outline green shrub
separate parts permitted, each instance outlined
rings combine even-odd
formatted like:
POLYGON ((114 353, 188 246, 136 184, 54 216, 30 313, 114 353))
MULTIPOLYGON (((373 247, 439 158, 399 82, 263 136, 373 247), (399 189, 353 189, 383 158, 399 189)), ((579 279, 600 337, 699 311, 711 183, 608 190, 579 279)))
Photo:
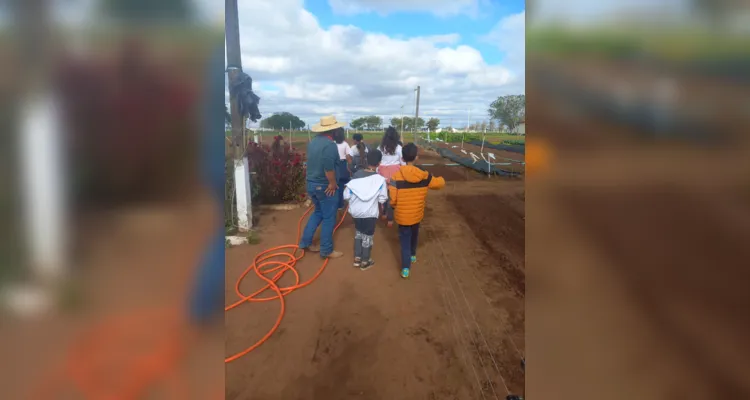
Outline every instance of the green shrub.
POLYGON ((432 139, 438 138, 445 141, 449 143, 460 143, 462 140, 462 136, 464 142, 468 142, 474 140, 481 140, 481 134, 469 133, 465 134, 459 133, 446 133, 435 133, 431 134, 432 139))

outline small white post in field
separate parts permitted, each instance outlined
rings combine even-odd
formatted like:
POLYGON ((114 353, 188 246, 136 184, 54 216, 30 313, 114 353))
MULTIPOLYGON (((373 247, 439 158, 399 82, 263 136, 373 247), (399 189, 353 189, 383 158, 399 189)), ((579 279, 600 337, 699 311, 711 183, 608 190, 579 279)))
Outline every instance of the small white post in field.
POLYGON ((483 135, 482 138, 482 143, 480 152, 483 152, 483 149, 486 138, 486 127, 483 135))

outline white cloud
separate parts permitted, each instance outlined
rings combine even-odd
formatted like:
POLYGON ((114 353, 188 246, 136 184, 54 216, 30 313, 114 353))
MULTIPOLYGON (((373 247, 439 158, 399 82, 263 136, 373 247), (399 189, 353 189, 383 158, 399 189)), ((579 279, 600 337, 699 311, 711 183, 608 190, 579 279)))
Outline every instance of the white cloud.
POLYGON ((501 19, 484 39, 489 42, 497 46, 505 55, 504 63, 513 71, 517 73, 522 73, 525 69, 525 25, 526 13, 523 11, 519 13, 510 15, 501 19))
POLYGON ((329 0, 329 4, 334 12, 338 14, 349 15, 374 12, 381 15, 385 15, 397 12, 407 12, 422 11, 431 13, 440 16, 447 16, 461 14, 466 14, 476 16, 479 10, 480 0, 329 0))
MULTIPOLYGON (((460 36, 456 34, 399 39, 384 34, 367 32, 357 27, 336 25, 323 29, 313 15, 304 9, 303 0, 255 0, 239 3, 239 10, 243 68, 253 79, 261 99, 261 114, 268 115, 273 112, 289 111, 310 122, 328 113, 347 119, 370 114, 380 115, 389 119, 400 114, 402 105, 408 115, 414 110, 413 89, 420 84, 422 89, 420 108, 422 116, 439 115, 446 125, 452 117, 456 126, 466 124, 466 109, 472 108, 473 122, 484 119, 487 105, 499 95, 522 93, 524 89, 523 72, 513 64, 488 65, 477 49, 459 44, 460 36)), ((523 49, 523 29, 516 45, 523 49)))

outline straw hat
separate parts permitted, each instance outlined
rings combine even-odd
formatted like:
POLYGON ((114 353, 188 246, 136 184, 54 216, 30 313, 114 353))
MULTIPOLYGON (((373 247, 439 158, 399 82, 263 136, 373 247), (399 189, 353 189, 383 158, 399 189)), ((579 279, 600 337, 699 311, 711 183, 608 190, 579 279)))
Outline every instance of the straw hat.
POLYGON ((312 132, 323 132, 343 127, 347 124, 346 123, 337 121, 335 116, 325 116, 320 118, 320 123, 313 125, 311 129, 312 132))

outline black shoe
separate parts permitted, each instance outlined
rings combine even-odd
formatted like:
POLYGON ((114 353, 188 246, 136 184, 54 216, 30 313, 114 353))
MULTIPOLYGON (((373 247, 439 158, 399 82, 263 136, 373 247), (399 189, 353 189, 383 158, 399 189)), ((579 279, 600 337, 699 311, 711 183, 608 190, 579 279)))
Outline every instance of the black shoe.
POLYGON ((367 270, 375 264, 375 261, 371 259, 372 260, 366 261, 361 263, 360 270, 363 271, 367 270))

